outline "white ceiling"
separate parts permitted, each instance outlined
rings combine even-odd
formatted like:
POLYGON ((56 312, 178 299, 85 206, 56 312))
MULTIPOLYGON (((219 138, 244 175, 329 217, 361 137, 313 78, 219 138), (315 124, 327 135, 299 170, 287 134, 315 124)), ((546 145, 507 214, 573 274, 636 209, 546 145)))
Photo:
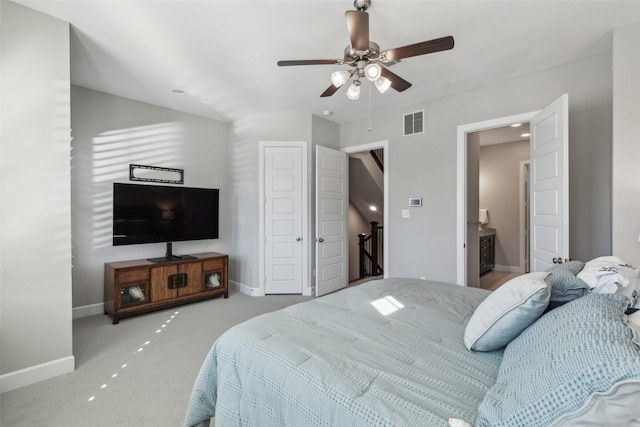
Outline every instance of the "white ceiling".
MULTIPOLYGON (((277 60, 306 59, 340 59, 349 42, 344 13, 354 8, 351 0, 244 1, 203 0, 135 1, 111 0, 15 0, 22 4, 71 23, 71 75, 73 84, 182 111, 226 121, 233 121, 266 111, 303 111, 319 115, 326 109, 332 112, 328 119, 342 123, 366 117, 369 111, 369 89, 364 82, 360 101, 349 101, 343 87, 329 99, 318 96, 330 85, 330 72, 343 68, 335 65, 277 67, 277 60), (185 90, 187 95, 174 95, 173 89, 185 90)), ((427 1, 373 0, 369 10, 371 39, 384 50, 450 35, 455 37, 454 50, 406 59, 393 67, 393 71, 414 85, 402 94, 391 90, 383 95, 371 90, 371 109, 374 113, 412 105, 610 51, 612 28, 640 20, 640 0, 562 1, 480 1, 427 1)))
POLYGON ((529 140, 530 125, 527 121, 523 123, 520 123, 520 126, 507 126, 484 130, 477 132, 480 146, 490 145, 529 140))

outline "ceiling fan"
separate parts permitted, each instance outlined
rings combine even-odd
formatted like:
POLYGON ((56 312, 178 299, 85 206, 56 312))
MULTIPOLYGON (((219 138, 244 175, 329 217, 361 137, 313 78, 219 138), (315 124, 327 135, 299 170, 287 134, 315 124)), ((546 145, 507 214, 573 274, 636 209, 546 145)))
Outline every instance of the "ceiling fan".
POLYGON ((454 40, 452 36, 448 36, 392 49, 381 51, 379 45, 369 40, 369 16, 366 11, 371 4, 371 0, 354 0, 354 6, 357 10, 345 12, 348 30, 351 43, 345 49, 343 59, 292 60, 278 61, 277 66, 320 65, 349 65, 354 69, 337 71, 331 74, 332 84, 320 96, 327 97, 333 94, 355 76, 347 92, 347 97, 354 100, 359 99, 361 79, 366 78, 373 82, 377 89, 383 94, 390 87, 399 92, 403 91, 411 87, 410 83, 381 65, 391 66, 403 59, 426 54, 449 50, 454 47, 454 40))

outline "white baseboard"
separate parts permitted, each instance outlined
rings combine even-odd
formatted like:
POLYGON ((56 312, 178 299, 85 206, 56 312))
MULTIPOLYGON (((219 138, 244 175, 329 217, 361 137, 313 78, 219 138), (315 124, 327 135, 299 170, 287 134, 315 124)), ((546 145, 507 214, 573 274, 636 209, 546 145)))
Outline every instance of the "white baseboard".
POLYGON ((521 270, 519 266, 513 266, 499 265, 495 265, 494 268, 495 271, 513 273, 521 273, 521 270))
POLYGON ((74 307, 72 310, 72 318, 75 319, 89 316, 99 314, 104 314, 104 303, 96 303, 98 304, 84 305, 86 306, 74 307))
POLYGON ((229 286, 232 287, 241 293, 242 293, 249 296, 264 296, 264 294, 259 292, 259 288, 255 288, 241 283, 230 280, 229 281, 229 286))
MULTIPOLYGON (((230 287, 233 286, 233 288, 246 295, 251 296, 265 296, 264 292, 263 292, 257 287, 252 287, 236 282, 230 280, 229 283, 230 287)), ((315 287, 311 287, 309 288, 303 288, 302 295, 305 296, 311 296, 315 295, 315 287)))
POLYGON ((13 390, 55 377, 64 374, 75 371, 75 359, 73 355, 67 357, 55 360, 16 371, 1 375, 0 378, 0 393, 2 393, 13 390))

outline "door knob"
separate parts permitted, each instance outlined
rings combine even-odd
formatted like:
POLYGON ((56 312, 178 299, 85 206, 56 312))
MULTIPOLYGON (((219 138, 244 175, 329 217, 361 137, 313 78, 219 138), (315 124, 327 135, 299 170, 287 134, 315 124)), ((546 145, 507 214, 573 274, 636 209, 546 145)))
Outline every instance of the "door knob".
POLYGON ((296 237, 296 241, 300 241, 303 239, 300 237, 296 237))
POLYGON ((321 243, 325 240, 324 239, 320 237, 321 238, 317 238, 316 241, 321 243))

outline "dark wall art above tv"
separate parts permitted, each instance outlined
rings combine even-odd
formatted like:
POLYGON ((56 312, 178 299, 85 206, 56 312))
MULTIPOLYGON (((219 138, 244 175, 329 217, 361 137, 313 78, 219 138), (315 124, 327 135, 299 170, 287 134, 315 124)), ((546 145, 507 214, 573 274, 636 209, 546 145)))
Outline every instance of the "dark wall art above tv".
POLYGON ((219 189, 213 189, 118 183, 113 183, 113 246, 163 242, 167 243, 180 241, 214 239, 219 238, 219 189))

